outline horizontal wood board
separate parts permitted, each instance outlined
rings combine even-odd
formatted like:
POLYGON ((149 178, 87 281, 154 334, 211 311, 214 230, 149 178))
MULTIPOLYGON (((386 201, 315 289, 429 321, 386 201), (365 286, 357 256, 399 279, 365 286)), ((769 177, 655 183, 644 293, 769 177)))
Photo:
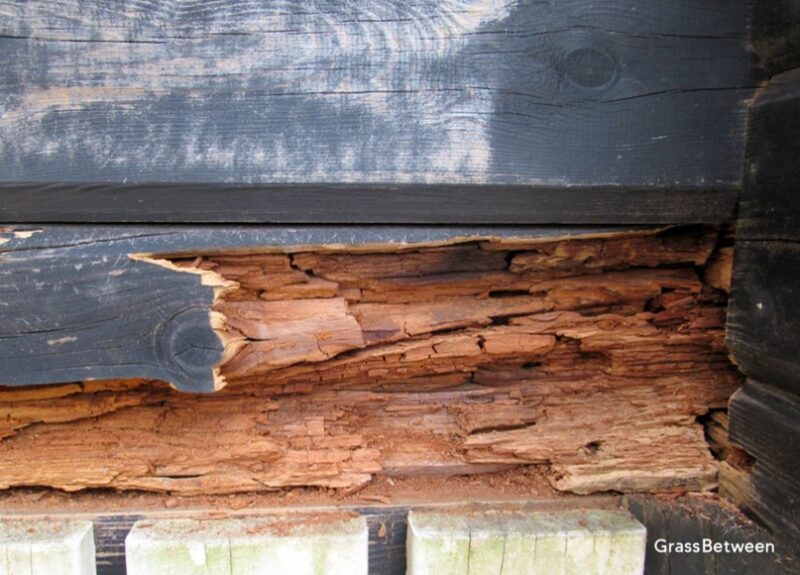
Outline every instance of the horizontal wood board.
POLYGON ((648 544, 644 571, 646 575, 788 575, 796 572, 800 566, 796 552, 785 540, 770 533, 730 508, 714 502, 693 498, 666 500, 651 496, 625 497, 623 504, 647 529, 648 544), (657 553, 654 547, 655 542, 660 539, 674 543, 702 543, 704 538, 717 542, 742 543, 751 542, 774 543, 776 553, 657 553))
POLYGON ((0 237, 0 302, 7 313, 0 314, 0 382, 7 385, 26 385, 113 378, 138 377, 168 380, 184 390, 213 391, 212 367, 222 358, 222 344, 210 325, 209 309, 214 299, 214 287, 202 284, 200 277, 129 257, 133 254, 154 253, 164 257, 170 254, 255 249, 268 247, 315 245, 403 245, 426 242, 447 243, 470 237, 553 237, 615 231, 621 228, 540 228, 368 227, 204 227, 49 226, 44 228, 21 226, 3 229, 0 237))
POLYGON ((800 68, 773 77, 756 98, 750 114, 747 150, 747 177, 742 193, 737 222, 737 238, 748 240, 777 240, 800 241, 800 176, 800 87, 800 68))
POLYGON ((341 224, 504 225, 555 224, 559 225, 660 224, 714 224, 734 220, 739 191, 728 187, 706 190, 651 187, 647 188, 477 185, 411 184, 359 185, 351 184, 283 185, 173 184, 18 184, 8 185, 0 183, 0 221, 8 223, 227 223, 341 224))
POLYGON ((469 0, 331 3, 314 1, 212 3, 206 0, 154 2, 68 0, 56 6, 48 2, 6 2, 0 29, 0 159, 0 219, 9 222, 142 222, 146 221, 464 223, 632 223, 720 221, 730 215, 741 180, 746 103, 755 85, 748 45, 749 2, 742 0, 569 0, 560 2, 469 0))
POLYGON ((798 342, 800 331, 800 309, 797 304, 800 287, 800 243, 780 241, 748 241, 738 240, 735 247, 733 273, 726 330, 726 341, 739 367, 746 375, 763 382, 800 394, 800 348, 798 342))
MULTIPOLYGON (((688 499, 666 501, 650 497, 625 498, 623 505, 649 530, 645 575, 746 575, 753 574, 788 575, 797 571, 797 558, 781 542, 737 513, 715 503, 688 499), (656 554, 651 546, 659 537, 672 541, 701 542, 703 537, 710 537, 716 541, 745 542, 775 542, 777 553, 761 555, 729 554, 656 554)), ((406 518, 411 509, 446 509, 453 507, 420 503, 413 505, 342 506, 334 509, 342 511, 355 511, 365 515, 369 530, 369 571, 371 575, 400 575, 406 572, 406 518)), ((259 513, 258 509, 243 513, 199 509, 195 511, 127 511, 86 513, 78 517, 93 520, 97 553, 98 575, 125 575, 124 540, 136 520, 209 515, 216 516, 245 516, 259 513)), ((620 503, 611 498, 574 499, 558 502, 534 501, 516 504, 500 503, 500 509, 504 506, 522 507, 537 511, 554 511, 572 508, 614 508, 620 503)), ((312 512, 331 509, 288 508, 295 512, 312 512)), ((472 503, 473 508, 480 506, 498 508, 498 503, 472 503)), ((55 512, 47 515, 58 520, 66 515, 55 512)), ((287 512, 269 508, 261 513, 287 512)))
POLYGON ((756 462, 752 475, 752 496, 745 506, 776 532, 793 541, 796 548, 800 550, 800 528, 796 519, 800 513, 800 482, 798 476, 800 453, 800 400, 794 394, 751 380, 732 397, 730 405, 730 439, 754 456, 756 462))

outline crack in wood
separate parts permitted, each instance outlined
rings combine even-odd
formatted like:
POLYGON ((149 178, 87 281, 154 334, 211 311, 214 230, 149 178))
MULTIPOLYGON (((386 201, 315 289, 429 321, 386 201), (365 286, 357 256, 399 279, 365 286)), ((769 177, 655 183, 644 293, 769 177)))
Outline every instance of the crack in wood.
MULTIPOLYGON (((714 252, 716 228, 692 227, 590 236, 461 240, 442 245, 291 245, 232 250, 166 250, 120 259, 121 270, 134 263, 169 277, 171 291, 203 289, 206 304, 195 308, 212 337, 237 341, 237 351, 214 363, 228 387, 208 396, 180 394, 152 381, 87 382, 50 388, 0 390, 0 456, 10 463, 0 470, 0 486, 27 485, 32 481, 69 490, 97 487, 195 493, 227 493, 305 485, 353 490, 377 475, 468 474, 522 465, 541 466, 555 488, 572 492, 702 490, 715 485, 716 468, 697 417, 724 405, 742 380, 726 356, 723 331, 729 258, 714 252)), ((178 349, 205 352, 205 344, 177 336, 178 349)), ((3 256, 30 268, 29 250, 3 256)))

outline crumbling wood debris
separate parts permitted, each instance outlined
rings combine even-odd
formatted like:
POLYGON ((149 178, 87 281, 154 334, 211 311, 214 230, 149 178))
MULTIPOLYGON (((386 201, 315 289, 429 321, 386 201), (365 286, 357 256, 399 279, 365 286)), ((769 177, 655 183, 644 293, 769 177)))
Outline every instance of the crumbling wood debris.
POLYGON ((714 251, 718 229, 679 228, 582 239, 487 241, 435 247, 416 245, 389 252, 375 246, 350 253, 344 248, 222 255, 194 254, 172 259, 174 265, 216 274, 230 283, 214 304, 229 354, 220 369, 228 387, 211 395, 183 394, 155 381, 84 382, 53 387, 0 389, 0 487, 43 485, 69 490, 97 487, 211 494, 301 486, 352 488, 366 483, 377 474, 401 475, 478 473, 522 465, 541 465, 557 489, 581 493, 604 491, 702 490, 716 485, 716 467, 698 417, 723 406, 742 380, 728 359, 723 341, 726 293, 705 284, 704 267, 714 251))

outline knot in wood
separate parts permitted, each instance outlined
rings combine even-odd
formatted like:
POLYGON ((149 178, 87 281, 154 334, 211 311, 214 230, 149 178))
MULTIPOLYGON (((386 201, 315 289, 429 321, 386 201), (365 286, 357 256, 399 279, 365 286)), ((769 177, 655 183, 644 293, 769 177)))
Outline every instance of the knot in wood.
POLYGON ((213 368, 222 359, 223 345, 211 326, 208 308, 194 306, 182 310, 162 324, 156 339, 157 353, 163 367, 172 376, 171 380, 179 389, 187 391, 213 391, 207 388, 213 368))
POLYGON ((617 64, 614 58, 607 52, 593 47, 581 47, 567 54, 565 60, 565 72, 570 81, 580 87, 594 89, 602 88, 612 83, 617 75, 617 64))

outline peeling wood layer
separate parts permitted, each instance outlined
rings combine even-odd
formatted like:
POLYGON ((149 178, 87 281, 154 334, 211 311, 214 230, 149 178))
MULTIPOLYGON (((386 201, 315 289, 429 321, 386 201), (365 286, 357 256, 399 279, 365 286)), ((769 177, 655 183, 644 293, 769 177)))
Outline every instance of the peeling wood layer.
POLYGON ((544 241, 572 235, 600 238, 625 230, 652 234, 643 228, 603 227, 502 227, 302 226, 298 227, 128 226, 47 226, 39 228, 25 225, 0 228, 0 304, 8 313, 0 314, 0 383, 7 385, 33 385, 92 379, 145 378, 164 380, 183 390, 212 391, 223 383, 217 368, 230 349, 228 340, 213 331, 219 320, 218 313, 208 311, 229 281, 210 272, 184 267, 180 270, 168 261, 171 255, 194 253, 218 253, 235 254, 321 250, 412 252, 420 242, 432 247, 474 241, 499 242, 516 240, 544 241))
POLYGON ((377 475, 470 474, 523 465, 540 465, 556 488, 571 492, 701 490, 716 485, 716 466, 697 417, 724 406, 741 381, 724 350, 725 292, 703 282, 706 276, 725 286, 725 256, 714 252, 718 234, 714 228, 674 228, 573 238, 547 237, 388 247, 373 244, 362 249, 293 247, 228 253, 211 251, 169 255, 170 265, 192 273, 169 273, 197 280, 196 274, 213 274, 230 283, 213 305, 223 337, 237 345, 218 368, 229 385, 211 396, 181 394, 153 381, 88 382, 51 387, 0 390, 0 486, 45 485, 70 490, 99 487, 192 493, 227 493, 305 485, 355 490, 377 475))

